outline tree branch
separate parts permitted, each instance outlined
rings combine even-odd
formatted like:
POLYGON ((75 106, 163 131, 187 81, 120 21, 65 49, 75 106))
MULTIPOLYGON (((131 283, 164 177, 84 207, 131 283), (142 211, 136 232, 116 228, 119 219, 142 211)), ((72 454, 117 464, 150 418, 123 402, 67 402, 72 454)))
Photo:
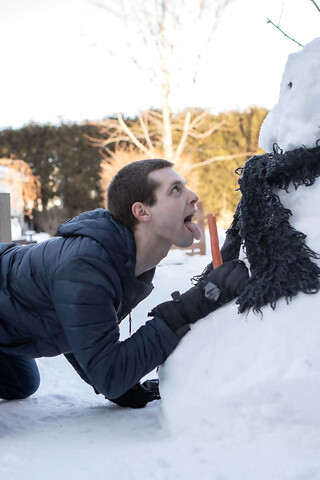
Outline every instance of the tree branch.
POLYGON ((183 128, 183 132, 180 139, 178 146, 174 155, 174 161, 175 161, 180 158, 181 155, 185 147, 186 142, 189 134, 189 129, 191 117, 191 113, 189 110, 186 115, 183 128))
POLYGON ((129 128, 124 121, 121 115, 118 112, 117 117, 120 125, 123 130, 128 136, 131 140, 135 146, 147 154, 152 158, 156 158, 155 157, 154 153, 144 146, 137 138, 129 128))
POLYGON ((210 112, 208 108, 207 110, 205 110, 196 116, 191 123, 190 127, 192 128, 196 128, 198 124, 199 124, 208 116, 210 112))
POLYGON ((202 139, 206 138, 214 132, 221 128, 225 123, 225 121, 221 121, 204 132, 203 133, 191 132, 189 133, 190 137, 197 139, 202 139))
POLYGON ((288 35, 281 29, 279 25, 277 25, 268 18, 267 19, 267 23, 270 23, 277 29, 286 37, 297 44, 301 47, 304 47, 304 45, 303 45, 293 38, 288 35))
POLYGON ((138 114, 139 122, 140 123, 144 136, 144 137, 148 145, 150 152, 152 152, 154 156, 155 154, 155 152, 154 147, 150 138, 148 125, 147 127, 145 120, 146 115, 143 112, 139 111, 139 116, 138 114))
POLYGON ((190 170, 210 164, 217 161, 223 161, 235 159, 235 158, 248 157, 254 156, 256 152, 244 152, 244 153, 228 155, 222 155, 214 157, 213 157, 202 162, 199 162, 190 166, 189 169, 190 170))
POLYGON ((320 8, 315 1, 316 0, 309 0, 312 2, 319 12, 320 12, 320 8))
POLYGON ((92 147, 97 147, 104 148, 108 145, 110 145, 113 143, 118 143, 122 141, 127 141, 128 143, 128 136, 126 135, 111 135, 106 139, 100 139, 92 137, 87 134, 83 134, 83 136, 88 142, 92 147))

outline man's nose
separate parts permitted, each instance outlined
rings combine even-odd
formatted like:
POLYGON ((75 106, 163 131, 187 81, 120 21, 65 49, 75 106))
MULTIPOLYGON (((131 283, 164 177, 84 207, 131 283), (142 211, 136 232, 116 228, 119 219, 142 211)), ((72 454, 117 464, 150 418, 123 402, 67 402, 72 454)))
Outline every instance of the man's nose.
POLYGON ((195 193, 190 190, 189 193, 190 191, 190 203, 192 204, 196 204, 198 202, 199 198, 195 193))

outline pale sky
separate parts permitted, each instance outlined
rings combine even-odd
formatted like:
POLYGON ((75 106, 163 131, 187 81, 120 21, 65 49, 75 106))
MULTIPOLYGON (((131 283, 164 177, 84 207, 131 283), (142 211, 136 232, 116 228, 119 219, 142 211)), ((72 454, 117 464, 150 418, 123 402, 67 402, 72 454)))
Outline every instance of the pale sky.
MULTIPOLYGON (((161 106, 161 100, 156 90, 149 85, 123 51, 116 55, 109 54, 121 37, 121 26, 108 11, 99 8, 99 0, 0 0, 0 41, 1 61, 0 90, 0 129, 7 127, 17 128, 28 122, 51 123, 100 119, 119 111, 127 115, 136 115, 140 109, 161 106)), ((281 28, 304 44, 320 35, 320 14, 309 0, 234 0, 222 20, 211 47, 203 58, 199 75, 199 87, 191 102, 189 92, 180 88, 171 103, 176 112, 191 104, 205 108, 211 108, 213 112, 247 108, 254 105, 272 108, 278 98, 280 82, 288 54, 298 51, 299 47, 285 37, 271 25, 267 25, 267 16, 277 23, 281 15, 281 28)))

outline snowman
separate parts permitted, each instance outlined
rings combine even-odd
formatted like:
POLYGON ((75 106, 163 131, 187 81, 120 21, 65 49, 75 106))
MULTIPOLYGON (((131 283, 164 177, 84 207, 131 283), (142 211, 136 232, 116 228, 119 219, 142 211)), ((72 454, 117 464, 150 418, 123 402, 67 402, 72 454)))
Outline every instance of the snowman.
POLYGON ((163 418, 173 435, 187 437, 195 441, 212 441, 220 445, 242 444, 255 441, 281 439, 292 444, 298 438, 313 448, 320 447, 320 294, 319 290, 320 259, 320 226, 319 219, 320 195, 320 38, 316 38, 297 53, 289 55, 282 79, 278 104, 269 113, 261 128, 259 144, 268 153, 251 158, 239 173, 242 196, 222 250, 224 260, 239 256, 247 263, 251 273, 249 284, 236 302, 231 302, 197 323, 160 370, 160 379, 163 418))

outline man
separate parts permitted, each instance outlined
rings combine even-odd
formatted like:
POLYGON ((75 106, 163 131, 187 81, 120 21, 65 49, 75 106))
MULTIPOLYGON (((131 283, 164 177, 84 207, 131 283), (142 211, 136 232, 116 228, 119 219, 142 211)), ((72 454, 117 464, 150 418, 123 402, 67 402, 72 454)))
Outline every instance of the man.
POLYGON ((119 171, 108 188, 108 210, 100 209, 84 213, 60 226, 58 230, 59 237, 36 245, 22 246, 7 244, 0 244, 0 398, 9 399, 24 398, 34 393, 39 384, 39 376, 34 357, 53 356, 63 353, 84 380, 109 399, 122 406, 141 407, 159 396, 157 382, 150 381, 140 386, 139 380, 163 362, 178 344, 181 337, 189 330, 189 326, 235 296, 248 275, 246 267, 238 261, 226 263, 211 273, 183 295, 176 294, 174 299, 158 306, 151 312, 153 318, 140 328, 128 339, 119 342, 119 323, 153 288, 151 282, 157 265, 167 254, 173 244, 182 247, 190 246, 201 233, 191 219, 196 212, 197 196, 187 188, 184 179, 174 170, 170 161, 156 159, 134 162, 119 171))

